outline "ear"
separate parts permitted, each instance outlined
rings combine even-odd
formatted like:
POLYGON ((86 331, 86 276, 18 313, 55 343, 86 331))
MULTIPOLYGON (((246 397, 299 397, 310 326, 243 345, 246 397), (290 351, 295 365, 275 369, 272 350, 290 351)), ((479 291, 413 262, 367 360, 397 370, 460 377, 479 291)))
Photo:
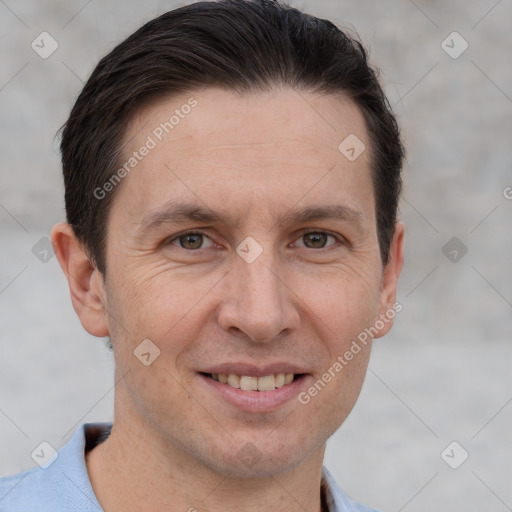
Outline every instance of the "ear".
POLYGON ((378 338, 386 334, 391 329, 396 313, 402 310, 402 305, 396 302, 396 291, 399 277, 403 267, 404 257, 404 236, 405 228, 403 222, 398 222, 395 226, 394 234, 390 246, 388 261, 383 271, 380 294, 379 305, 379 319, 376 320, 376 327, 378 327, 378 333, 373 337, 378 338), (384 324, 382 328, 379 327, 384 324))
POLYGON ((98 337, 104 337, 109 335, 106 314, 105 299, 106 295, 102 275, 90 261, 76 237, 75 233, 69 224, 63 222, 54 226, 51 235, 52 242, 55 253, 68 282, 73 306, 84 328, 91 334, 98 337))

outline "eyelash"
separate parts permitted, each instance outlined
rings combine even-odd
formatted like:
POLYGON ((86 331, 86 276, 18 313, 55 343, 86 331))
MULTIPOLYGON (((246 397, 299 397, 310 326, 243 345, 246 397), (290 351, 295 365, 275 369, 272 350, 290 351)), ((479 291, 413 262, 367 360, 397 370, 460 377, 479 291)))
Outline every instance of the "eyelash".
MULTIPOLYGON (((333 238, 340 244, 346 244, 347 242, 341 235, 337 235, 330 232, 316 229, 304 228, 306 229, 301 230, 299 235, 296 240, 301 238, 308 234, 314 233, 315 234, 325 234, 333 238)), ((207 234, 202 231, 198 230, 192 230, 177 235, 167 241, 164 245, 174 245, 173 242, 178 241, 182 237, 189 235, 201 235, 213 241, 207 234)), ((317 248, 317 249, 305 247, 303 248, 319 251, 323 249, 326 250, 332 247, 337 244, 332 244, 325 247, 317 248)), ((188 252, 194 252, 198 251, 203 248, 195 249, 186 249, 176 244, 176 246, 188 252)))

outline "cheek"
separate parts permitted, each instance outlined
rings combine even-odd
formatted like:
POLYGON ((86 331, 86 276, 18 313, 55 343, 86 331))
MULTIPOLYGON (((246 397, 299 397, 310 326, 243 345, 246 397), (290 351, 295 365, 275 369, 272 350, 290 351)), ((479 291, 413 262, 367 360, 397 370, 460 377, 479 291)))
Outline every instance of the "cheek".
POLYGON ((134 357, 134 351, 143 340, 150 339, 160 352, 159 357, 160 362, 165 361, 167 367, 174 368, 178 359, 193 345, 205 323, 207 314, 205 310, 216 284, 222 276, 210 274, 194 278, 176 269, 171 270, 164 266, 143 268, 135 271, 112 276, 112 281, 116 286, 109 286, 108 292, 109 300, 109 327, 116 354, 116 361, 121 367, 128 368, 139 363, 134 357))
POLYGON ((294 291, 304 304, 313 322, 325 331, 327 339, 331 339, 331 345, 343 348, 347 340, 355 338, 361 331, 373 324, 379 311, 380 284, 379 277, 373 267, 369 266, 358 270, 350 269, 340 269, 323 276, 318 276, 314 279, 307 279, 299 275, 295 278, 294 291))
POLYGON ((308 427, 311 432, 319 432, 322 439, 328 438, 340 427, 352 410, 360 393, 364 380, 369 359, 370 347, 370 342, 367 346, 363 346, 358 354, 352 354, 350 362, 342 355, 328 367, 326 367, 324 373, 316 376, 316 379, 309 388, 299 395, 300 407, 304 408, 302 418, 308 423, 308 427))
POLYGON ((369 268, 367 273, 350 273, 351 279, 348 273, 338 272, 326 281, 317 281, 318 285, 308 296, 303 289, 309 319, 322 343, 327 349, 327 357, 323 358, 322 370, 316 377, 315 385, 308 389, 306 400, 310 400, 308 406, 317 414, 324 414, 324 420, 331 427, 336 429, 355 404, 363 383, 369 359, 372 339, 367 330, 373 325, 377 317, 379 297, 378 275, 369 268))
POLYGON ((114 276, 117 280, 116 285, 111 291, 110 295, 115 306, 116 311, 134 334, 147 336, 154 331, 158 331, 164 328, 168 330, 172 328, 186 312, 191 310, 204 291, 203 287, 191 286, 186 280, 177 278, 173 272, 162 267, 161 269, 139 269, 135 272, 127 271, 124 275, 114 276))

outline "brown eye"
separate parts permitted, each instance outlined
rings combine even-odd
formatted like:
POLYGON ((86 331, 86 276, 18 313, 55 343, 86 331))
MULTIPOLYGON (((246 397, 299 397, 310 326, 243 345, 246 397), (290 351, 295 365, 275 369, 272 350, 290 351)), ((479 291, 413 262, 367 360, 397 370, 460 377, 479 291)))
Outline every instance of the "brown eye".
POLYGON ((190 232, 181 235, 173 239, 170 243, 187 250, 196 250, 206 248, 212 244, 211 240, 206 236, 201 233, 190 232))
POLYGON ((327 241, 327 235, 324 233, 309 233, 303 236, 303 238, 306 246, 310 248, 319 248, 324 247, 327 241))
POLYGON ((186 235, 180 236, 178 240, 179 240, 180 246, 186 249, 199 249, 203 243, 203 239, 202 235, 198 234, 188 234, 186 235))
POLYGON ((299 238, 299 241, 302 241, 302 244, 300 243, 297 245, 308 248, 319 249, 327 247, 331 245, 336 242, 335 237, 324 232, 310 232, 306 233, 299 238), (334 241, 328 244, 329 238, 334 241))

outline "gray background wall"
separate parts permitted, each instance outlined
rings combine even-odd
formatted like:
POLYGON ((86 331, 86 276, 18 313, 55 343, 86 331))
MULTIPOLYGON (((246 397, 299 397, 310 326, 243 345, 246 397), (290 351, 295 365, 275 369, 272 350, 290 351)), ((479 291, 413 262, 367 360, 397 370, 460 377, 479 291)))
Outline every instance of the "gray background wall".
MULTIPOLYGON (((498 511, 512 510, 511 462, 512 458, 512 320, 512 188, 512 68, 512 0, 380 0, 298 0, 291 3, 317 15, 354 26, 371 50, 372 61, 381 68, 384 85, 404 129, 408 153, 401 216, 407 225, 406 262, 397 297, 404 306, 390 335, 375 344, 366 384, 352 415, 329 442, 326 463, 347 493, 385 512, 399 511, 414 512, 437 510, 498 511), (459 445, 449 448, 442 459, 442 451, 455 440, 459 445), (469 459, 453 470, 462 460, 465 449, 469 459), (455 30, 465 39, 452 36, 443 42, 455 30)), ((180 4, 172 1, 122 2, 118 1, 0 0, 0 226, 0 475, 10 474, 34 466, 30 454, 42 440, 60 448, 78 423, 111 419, 113 399, 112 357, 101 342, 84 332, 71 307, 66 283, 57 262, 45 245, 51 226, 64 217, 58 148, 54 137, 86 79, 101 56, 144 21, 180 4), (31 42, 45 30, 59 43, 56 51, 44 60, 31 47, 31 42)))

